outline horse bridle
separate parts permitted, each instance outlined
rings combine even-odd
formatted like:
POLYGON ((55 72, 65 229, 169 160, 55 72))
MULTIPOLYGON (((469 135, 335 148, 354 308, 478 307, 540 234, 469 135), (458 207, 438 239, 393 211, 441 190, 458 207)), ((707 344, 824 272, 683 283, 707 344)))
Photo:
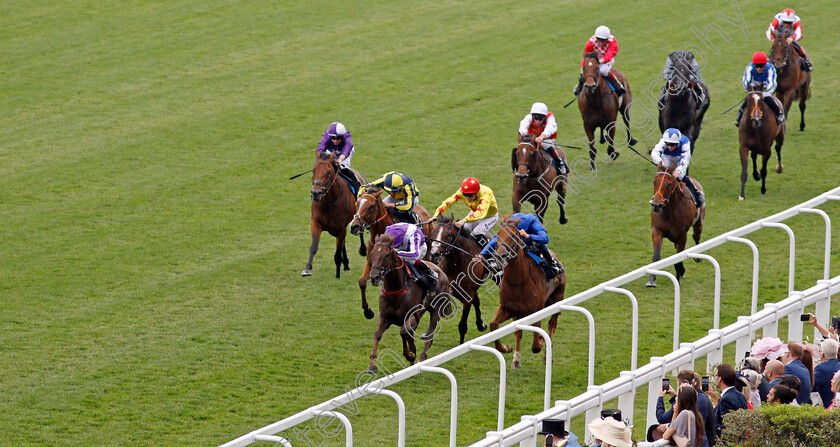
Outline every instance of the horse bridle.
MULTIPOLYGON (((452 229, 455 234, 450 241, 441 241, 447 248, 439 253, 441 257, 447 257, 460 236, 461 236, 461 231, 463 227, 456 228, 450 223, 445 223, 438 220, 438 224, 452 229)), ((434 245, 436 241, 431 245, 434 245)))
POLYGON ((747 97, 752 97, 755 104, 754 110, 750 115, 750 119, 763 120, 763 111, 758 103, 763 100, 760 93, 751 92, 747 97), (758 115, 757 117, 751 116, 757 111, 758 115))
POLYGON ((319 185, 323 185, 325 187, 324 194, 325 194, 329 191, 337 176, 337 171, 333 163, 325 161, 317 161, 316 164, 325 164, 330 165, 330 167, 334 169, 331 171, 332 175, 330 180, 327 184, 319 180, 313 180, 313 186, 319 185))
POLYGON ((377 197, 370 194, 364 194, 360 196, 360 199, 366 197, 371 198, 376 204, 376 210, 377 214, 382 209, 382 217, 376 218, 374 213, 375 220, 372 222, 368 222, 367 219, 360 215, 358 212, 354 214, 354 220, 357 219, 361 222, 361 225, 363 229, 367 230, 373 225, 383 220, 387 215, 387 210, 383 209, 384 205, 380 206, 380 202, 377 197))
MULTIPOLYGON (((654 199, 658 195, 663 198, 663 206, 667 205, 669 202, 671 194, 673 194, 673 190, 669 193, 667 197, 661 193, 661 189, 664 182, 661 182, 654 195, 654 199)), ((658 171, 656 175, 664 174, 672 177, 676 181, 674 175, 667 171, 658 171)))
MULTIPOLYGON (((516 167, 517 170, 519 166, 525 166, 527 170, 526 175, 526 176, 530 176, 531 171, 530 164, 530 156, 529 154, 528 160, 529 161, 525 163, 519 162, 516 167)), ((536 149, 538 149, 534 142, 527 142, 523 141, 518 144, 516 150, 517 148, 517 152, 523 144, 526 144, 536 149)), ((516 173, 516 170, 514 170, 514 173, 516 173)), ((535 158, 535 162, 536 164, 536 160, 535 158)))
MULTIPOLYGON (((371 266, 371 272, 375 271, 374 270, 379 272, 380 278, 385 276, 392 271, 401 269, 405 266, 405 261, 400 257, 398 256, 396 257, 402 261, 402 265, 395 267, 391 265, 383 267, 377 266, 371 266)), ((388 255, 390 256, 394 250, 390 244, 376 242, 373 247, 378 246, 387 247, 388 251, 388 255)))
POLYGON ((785 51, 785 55, 783 59, 778 58, 772 54, 772 48, 771 51, 771 55, 770 60, 769 62, 774 64, 775 66, 775 61, 781 59, 782 63, 780 68, 784 68, 787 64, 789 59, 791 48, 791 44, 787 43, 784 47, 785 51))

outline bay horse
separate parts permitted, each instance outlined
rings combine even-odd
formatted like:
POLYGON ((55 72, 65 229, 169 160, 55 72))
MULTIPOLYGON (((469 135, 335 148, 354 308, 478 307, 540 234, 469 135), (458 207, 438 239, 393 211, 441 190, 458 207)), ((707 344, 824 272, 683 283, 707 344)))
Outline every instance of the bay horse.
MULTIPOLYGON (((524 250, 525 244, 517 228, 520 219, 506 216, 501 223, 495 255, 505 264, 500 289, 500 304, 490 325, 490 331, 496 330, 500 324, 509 319, 518 320, 564 299, 566 284, 566 273, 561 273, 548 281, 541 268, 524 250)), ((516 341, 511 369, 521 368, 520 344, 522 337, 522 331, 515 331, 516 341)), ((540 335, 535 332, 531 351, 537 353, 541 351, 544 342, 540 335)), ((558 313, 550 317, 547 331, 551 339, 556 328, 558 313)), ((511 352, 511 347, 495 340, 495 348, 502 353, 511 352)), ((542 322, 537 322, 533 326, 540 327, 542 322)))
MULTIPOLYGON (((688 230, 693 227, 693 237, 695 244, 699 243, 702 232, 706 209, 704 204, 697 208, 691 194, 682 182, 674 174, 676 164, 667 169, 660 163, 654 179, 654 196, 651 202, 651 228, 653 244, 653 252, 652 263, 661 259, 660 255, 663 237, 674 243, 677 253, 683 251, 686 245, 688 230)), ((685 269, 682 262, 678 262, 675 266, 677 280, 682 279, 685 275, 685 269)), ((646 287, 656 287, 656 276, 651 275, 646 287)), ((697 189, 702 192, 702 186, 693 178, 697 189)), ((700 262, 699 258, 694 260, 700 262)))
POLYGON ((474 239, 461 231, 462 227, 456 228, 453 224, 455 220, 453 216, 440 215, 432 231, 432 238, 436 240, 430 243, 429 260, 438 265, 450 280, 450 286, 454 295, 463 305, 462 315, 458 325, 461 345, 463 343, 468 326, 467 322, 471 307, 475 306, 476 326, 479 331, 485 331, 488 327, 482 320, 478 290, 489 272, 482 263, 470 263, 471 259, 480 253, 482 246, 474 239))
POLYGON ((811 73, 803 70, 800 61, 801 57, 787 40, 788 33, 781 34, 773 32, 774 38, 768 60, 775 66, 777 73, 777 87, 774 93, 782 102, 784 106, 785 116, 788 117, 788 113, 793 101, 798 99, 801 114, 800 131, 804 131, 805 125, 804 116, 807 100, 810 96, 811 73))
MULTIPOLYGON (((316 161, 313 171, 313 178, 311 194, 311 234, 312 240, 309 252, 309 259, 300 276, 312 276, 313 259, 318 249, 321 234, 324 230, 336 238, 336 250, 334 254, 334 260, 336 267, 336 278, 340 278, 340 267, 343 262, 345 272, 349 269, 349 261, 346 251, 345 240, 348 224, 352 218, 354 210, 354 195, 350 187, 344 179, 337 181, 339 169, 334 153, 323 152, 316 155, 316 161)), ((354 171, 357 178, 360 182, 365 183, 366 179, 354 171)), ((360 253, 364 250, 364 238, 360 237, 361 244, 360 253)))
POLYGON ((775 140, 775 147, 779 163, 776 167, 776 173, 783 173, 783 168, 781 157, 781 150, 784 142, 786 129, 786 121, 777 126, 775 114, 765 102, 760 92, 750 92, 745 99, 747 103, 746 110, 741 119, 739 126, 739 148, 741 163, 741 189, 739 200, 744 200, 744 190, 747 177, 747 157, 751 154, 753 165, 753 179, 762 181, 761 193, 766 194, 767 162, 771 155, 771 146, 775 140), (757 168, 757 155, 762 155, 762 167, 759 175, 757 168))
MULTIPOLYGON (((690 150, 693 155, 696 140, 699 136, 702 122, 708 106, 708 101, 700 111, 701 104, 693 93, 694 82, 691 82, 691 69, 688 62, 693 56, 688 51, 677 51, 671 56, 674 61, 673 74, 666 86, 665 95, 659 114, 659 126, 662 133, 668 128, 676 128, 690 139, 690 150)), ((708 99, 709 93, 707 86, 701 82, 700 86, 708 99)))
MULTIPOLYGON (((350 223, 351 234, 358 235, 363 238, 364 231, 368 230, 370 234, 367 252, 374 243, 376 237, 384 233, 387 226, 400 222, 393 214, 388 212, 381 198, 382 190, 374 187, 370 187, 361 192, 355 203, 355 213, 350 223)), ((371 266, 370 259, 367 256, 362 274, 358 280, 362 301, 362 307, 365 318, 371 319, 375 316, 368 304, 366 297, 366 288, 371 266)), ((420 205, 416 205, 414 210, 422 221, 426 222, 430 220, 430 215, 426 209, 420 205)), ((431 234, 432 225, 428 223, 421 226, 426 237, 431 234)), ((365 250, 360 248, 359 254, 365 257, 365 250)))
POLYGON ((602 81, 599 71, 598 53, 593 52, 585 54, 582 74, 584 81, 584 86, 578 95, 578 103, 582 118, 585 131, 589 142, 590 164, 591 169, 595 169, 594 160, 597 150, 595 146, 595 129, 600 128, 600 143, 608 142, 607 152, 611 160, 617 158, 620 153, 614 150, 616 118, 619 112, 625 124, 629 145, 635 145, 637 141, 631 136, 629 121, 629 108, 632 101, 632 95, 630 87, 625 77, 621 71, 615 68, 611 70, 619 81, 624 87, 626 91, 621 101, 618 96, 611 88, 606 80, 602 81), (604 135, 605 129, 607 133, 606 141, 604 135))
MULTIPOLYGON (((565 215, 564 207, 566 192, 566 185, 569 180, 568 172, 560 177, 554 167, 548 154, 539 148, 539 144, 533 141, 532 135, 522 137, 522 142, 512 149, 511 160, 511 166, 514 173, 512 201, 512 206, 514 214, 520 212, 523 199, 527 199, 534 207, 536 213, 542 222, 548 206, 548 201, 553 190, 557 192, 556 200, 560 209, 559 224, 566 224, 568 220, 565 215)), ((566 154, 559 145, 556 149, 561 158, 566 161, 566 154)))
POLYGON ((416 359, 416 348, 414 342, 414 334, 419 322, 426 310, 430 311, 430 320, 429 327, 425 334, 418 336, 425 341, 424 349, 420 356, 420 361, 424 361, 435 337, 426 335, 435 333, 442 312, 448 304, 449 281, 447 276, 435 265, 425 261, 429 267, 436 271, 439 277, 437 284, 438 296, 429 301, 424 299, 424 290, 415 282, 410 279, 408 267, 393 248, 394 236, 386 233, 377 237, 370 251, 371 270, 370 279, 374 286, 382 285, 379 301, 379 313, 368 370, 374 372, 378 369, 375 362, 377 357, 378 346, 385 330, 392 325, 401 326, 400 333, 403 344, 403 356, 413 365, 416 359))

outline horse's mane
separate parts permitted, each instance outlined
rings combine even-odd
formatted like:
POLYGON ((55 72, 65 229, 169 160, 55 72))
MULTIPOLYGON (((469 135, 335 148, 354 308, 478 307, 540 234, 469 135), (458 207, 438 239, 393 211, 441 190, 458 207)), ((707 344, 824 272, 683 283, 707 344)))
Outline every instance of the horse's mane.
POLYGON ((324 151, 325 152, 320 152, 320 158, 321 160, 325 160, 329 159, 329 158, 331 154, 324 151))
POLYGON ((522 142, 526 143, 530 143, 533 137, 534 136, 529 134, 527 135, 522 136, 522 142))
POLYGON ((592 58, 597 60, 599 58, 599 54, 597 52, 593 51, 593 52, 586 53, 584 54, 584 58, 592 58))
POLYGON ((438 216, 438 221, 443 224, 450 224, 454 219, 454 215, 447 216, 444 214, 442 214, 438 216))
POLYGON ((376 242, 386 244, 390 246, 393 244, 394 240, 395 239, 393 235, 386 233, 384 233, 377 237, 376 242))
POLYGON ((379 187, 373 186, 367 186, 362 188, 362 192, 363 194, 367 194, 375 196, 381 193, 382 191, 379 187))

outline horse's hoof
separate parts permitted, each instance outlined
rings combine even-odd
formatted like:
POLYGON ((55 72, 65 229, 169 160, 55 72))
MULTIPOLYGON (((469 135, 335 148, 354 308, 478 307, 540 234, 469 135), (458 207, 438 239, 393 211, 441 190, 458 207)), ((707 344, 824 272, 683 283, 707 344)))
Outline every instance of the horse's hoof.
POLYGON ((301 276, 311 276, 312 274, 311 269, 307 268, 301 272, 301 276))
POLYGON ((520 361, 517 360, 512 362, 511 367, 512 370, 519 369, 523 366, 522 365, 520 361))
POLYGON ((783 169, 784 169, 782 164, 781 163, 776 166, 776 172, 780 174, 783 173, 783 169))
POLYGON ((508 345, 502 345, 500 351, 500 352, 505 353, 510 353, 512 350, 510 346, 508 345))
POLYGON ((742 201, 746 198, 743 196, 739 196, 738 200, 741 201, 742 201))
POLYGON ((563 225, 567 223, 568 223, 568 219, 564 216, 559 218, 559 222, 562 226, 563 225))
POLYGON ((532 352, 536 354, 542 351, 542 347, 540 346, 532 346, 532 352))
POLYGON ((366 319, 372 319, 374 316, 374 312, 369 307, 363 309, 363 312, 366 319))
POLYGON ((759 173, 755 172, 754 171, 753 176, 754 180, 757 181, 761 180, 761 177, 759 173))
POLYGON ((698 258, 694 258, 694 262, 698 263, 702 262, 702 259, 698 258))
POLYGON ((656 281, 654 280, 649 280, 646 284, 645 286, 651 288, 655 288, 656 286, 656 281))
POLYGON ((421 354, 419 360, 421 362, 425 361, 427 359, 427 355, 425 354, 421 354))
POLYGON ((805 128, 805 124, 804 123, 800 125, 800 129, 798 130, 803 131, 804 131, 805 128))
POLYGON ((344 271, 348 271, 350 270, 349 265, 345 265, 347 266, 344 266, 344 271))
POLYGON ((615 151, 610 154, 611 161, 612 160, 614 160, 618 158, 621 152, 615 151))
POLYGON ((482 332, 487 330, 488 328, 488 326, 483 322, 477 322, 476 325, 478 331, 482 332))
POLYGON ((376 364, 372 361, 371 362, 368 367, 367 372, 374 374, 375 374, 378 372, 378 368, 376 364))
POLYGON ((762 187, 761 189, 761 193, 762 195, 766 194, 766 188, 762 187))
POLYGON ((638 141, 634 138, 631 138, 629 142, 629 145, 632 146, 636 145, 638 141))
POLYGON ((599 143, 602 144, 604 144, 606 141, 605 137, 602 136, 600 139, 599 143))

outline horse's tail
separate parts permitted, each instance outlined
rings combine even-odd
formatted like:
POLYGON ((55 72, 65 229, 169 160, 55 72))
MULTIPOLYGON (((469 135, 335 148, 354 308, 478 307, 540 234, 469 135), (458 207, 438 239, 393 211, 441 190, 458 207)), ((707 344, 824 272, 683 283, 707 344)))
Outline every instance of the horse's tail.
POLYGON ((365 257, 367 254, 366 245, 364 239, 364 230, 363 230, 359 232, 360 242, 359 255, 365 257))

